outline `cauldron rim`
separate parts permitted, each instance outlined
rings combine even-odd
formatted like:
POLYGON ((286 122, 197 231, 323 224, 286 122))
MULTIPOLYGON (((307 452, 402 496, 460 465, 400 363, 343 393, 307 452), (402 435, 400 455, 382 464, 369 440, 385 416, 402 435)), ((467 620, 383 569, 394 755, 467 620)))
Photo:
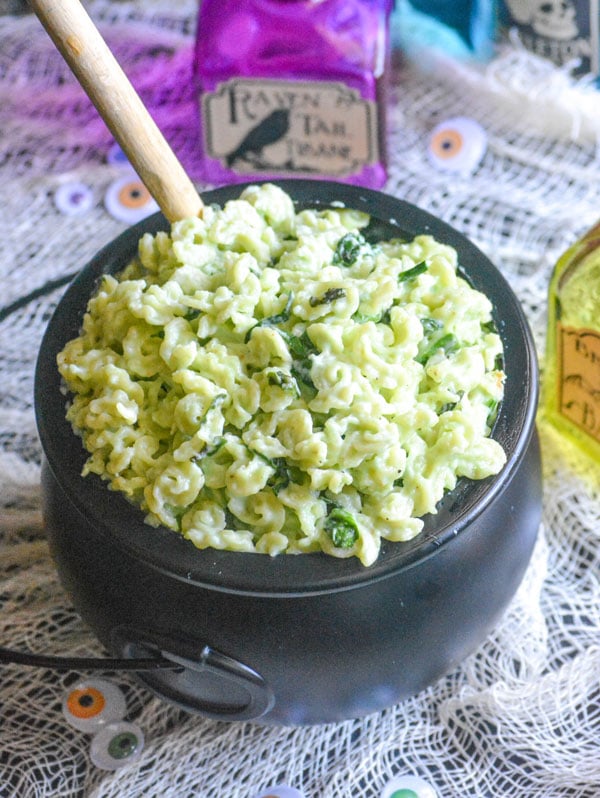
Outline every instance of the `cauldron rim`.
MULTIPOLYGON (((504 397, 491 435, 501 442, 507 453, 507 462, 500 474, 477 482, 461 478, 456 488, 446 495, 438 507, 438 514, 426 517, 424 532, 406 544, 383 541, 379 559, 367 568, 355 558, 339 559, 320 553, 271 557, 267 555, 200 549, 169 529, 152 527, 144 522, 142 511, 111 490, 94 474, 84 478, 79 474, 87 456, 65 417, 67 399, 56 366, 56 356, 68 339, 77 335, 88 299, 102 273, 118 271, 132 258, 142 233, 170 229, 166 220, 160 212, 131 227, 98 251, 72 282, 55 310, 42 341, 36 365, 34 395, 38 431, 49 470, 85 523, 92 526, 110 545, 175 578, 225 592, 270 596, 308 595, 348 589, 385 578, 421 563, 444 549, 483 512, 510 481, 526 453, 534 432, 538 393, 538 369, 534 343, 524 312, 510 285, 489 259, 467 238, 445 222, 412 204, 379 191, 328 181, 298 180, 274 180, 302 207, 328 206, 337 201, 366 212, 409 237, 425 233, 454 247, 459 253, 459 271, 474 287, 487 293, 494 306, 494 320, 504 343, 507 378, 504 397)), ((238 196, 247 184, 229 185, 202 193, 204 203, 223 203, 238 196)))

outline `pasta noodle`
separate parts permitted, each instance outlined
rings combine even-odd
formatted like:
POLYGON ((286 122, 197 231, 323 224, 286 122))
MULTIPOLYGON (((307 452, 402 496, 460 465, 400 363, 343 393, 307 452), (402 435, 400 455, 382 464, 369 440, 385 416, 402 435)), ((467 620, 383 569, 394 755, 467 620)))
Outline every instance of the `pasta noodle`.
POLYGON ((369 216, 346 208, 295 211, 291 198, 273 184, 250 187, 222 208, 206 207, 203 217, 174 223, 170 231, 141 237, 137 256, 118 277, 107 275, 89 302, 80 334, 58 356, 58 367, 71 396, 67 416, 89 454, 83 474, 96 473, 144 510, 148 524, 168 526, 201 547, 273 554, 323 551, 338 557, 357 556, 365 566, 376 560, 382 540, 405 541, 420 533, 423 519, 462 476, 478 480, 501 470, 506 455, 489 433, 504 389, 501 340, 491 324, 491 302, 458 275, 456 251, 426 235, 371 244, 362 235, 369 216))

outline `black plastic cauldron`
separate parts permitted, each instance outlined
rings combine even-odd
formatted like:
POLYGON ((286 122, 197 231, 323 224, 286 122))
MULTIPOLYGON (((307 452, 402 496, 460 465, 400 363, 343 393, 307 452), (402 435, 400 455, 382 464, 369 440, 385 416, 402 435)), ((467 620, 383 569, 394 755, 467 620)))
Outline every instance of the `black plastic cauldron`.
MULTIPOLYGON (((493 301, 495 322, 504 343, 506 388, 493 433, 507 453, 508 463, 499 475, 480 481, 463 480, 440 502, 438 514, 426 517, 423 534, 407 543, 384 543, 378 561, 367 569, 354 558, 340 560, 320 553, 279 556, 200 550, 171 531, 145 525, 142 513, 94 476, 80 477, 86 454, 65 418, 66 399, 56 365, 56 356, 67 341, 78 334, 85 306, 102 273, 119 271, 135 253, 140 235, 169 227, 160 213, 133 227, 100 251, 69 287, 48 326, 39 354, 35 383, 37 421, 44 452, 43 493, 47 532, 62 582, 97 637, 116 657, 164 657, 182 666, 179 670, 154 670, 138 676, 155 693, 191 711, 222 720, 253 720, 273 724, 313 724, 353 718, 385 708, 426 688, 458 664, 483 641, 501 617, 521 581, 532 552, 541 515, 541 473, 538 441, 534 425, 538 387, 538 372, 533 340, 519 302, 501 274, 477 248, 451 227, 414 206, 378 192, 336 183, 300 180, 279 182, 300 207, 318 207, 341 201, 373 216, 368 233, 378 238, 428 233, 458 249, 461 274, 493 301)), ((240 195, 239 184, 203 194, 204 203, 221 203, 240 195)))

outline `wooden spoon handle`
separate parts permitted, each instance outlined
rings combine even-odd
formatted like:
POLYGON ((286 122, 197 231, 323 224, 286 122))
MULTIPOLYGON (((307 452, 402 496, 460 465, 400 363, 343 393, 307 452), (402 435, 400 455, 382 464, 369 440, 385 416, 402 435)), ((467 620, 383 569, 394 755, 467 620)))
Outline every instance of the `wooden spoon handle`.
POLYGON ((201 215, 204 206, 193 184, 134 89, 79 0, 30 0, 30 4, 36 14, 119 144, 135 170, 170 222, 188 217, 201 215))

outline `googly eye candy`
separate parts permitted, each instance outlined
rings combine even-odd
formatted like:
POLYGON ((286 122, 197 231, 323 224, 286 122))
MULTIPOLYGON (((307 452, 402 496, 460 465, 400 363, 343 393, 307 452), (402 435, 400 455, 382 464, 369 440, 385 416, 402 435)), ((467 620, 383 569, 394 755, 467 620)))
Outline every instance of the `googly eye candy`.
POLYGON ((126 713, 126 702, 122 691, 113 683, 100 679, 92 679, 75 684, 64 697, 62 707, 63 714, 70 725, 82 732, 94 732, 106 724, 123 718, 126 713))
POLYGON ((94 198, 93 193, 89 186, 79 182, 65 183, 58 187, 54 194, 54 202, 57 209, 62 213, 68 216, 76 216, 81 215, 90 210, 94 204, 94 198))
POLYGON ((395 778, 387 784, 381 794, 380 798, 437 798, 437 792, 429 783, 418 777, 411 775, 404 775, 395 778))
POLYGON ((475 170, 483 158, 487 147, 487 134, 481 125, 474 120, 464 117, 456 117, 439 123, 431 132, 428 144, 428 153, 429 159, 433 166, 443 171, 455 173, 469 174, 475 170))
POLYGON ((144 746, 144 737, 140 727, 135 724, 125 721, 107 724, 93 737, 90 747, 90 758, 95 766, 104 770, 116 770, 129 764, 140 756, 144 746))
POLYGON ((118 220, 130 224, 135 224, 158 210, 158 206, 143 183, 136 176, 126 175, 113 182, 108 188, 105 197, 105 206, 109 213, 118 220))
POLYGON ((281 785, 274 786, 258 794, 255 798, 305 798, 304 794, 292 787, 283 784, 281 785))

